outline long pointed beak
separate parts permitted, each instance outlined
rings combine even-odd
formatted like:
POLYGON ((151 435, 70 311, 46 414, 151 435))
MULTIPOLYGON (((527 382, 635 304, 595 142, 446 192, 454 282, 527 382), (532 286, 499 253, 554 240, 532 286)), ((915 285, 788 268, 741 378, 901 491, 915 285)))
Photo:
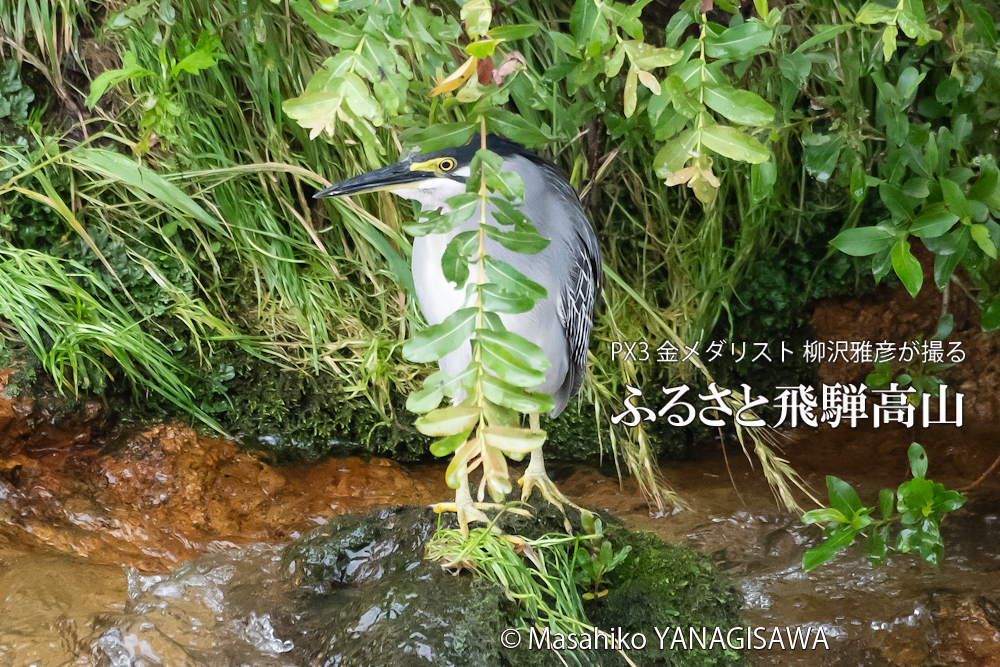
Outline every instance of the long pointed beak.
POLYGON ((411 170, 410 163, 404 161, 362 174, 333 185, 317 193, 313 197, 318 198, 349 195, 408 187, 413 187, 416 183, 435 177, 433 173, 419 170, 415 171, 411 170))

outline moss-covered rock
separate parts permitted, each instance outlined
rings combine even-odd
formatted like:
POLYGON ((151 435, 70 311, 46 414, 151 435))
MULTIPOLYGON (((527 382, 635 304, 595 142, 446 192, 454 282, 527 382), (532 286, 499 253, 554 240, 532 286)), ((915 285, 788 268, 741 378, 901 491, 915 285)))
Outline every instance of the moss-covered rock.
POLYGON ((681 629, 685 642, 689 642, 691 627, 698 633, 703 627, 710 639, 718 627, 724 637, 728 629, 739 626, 743 596, 739 589, 719 571, 709 558, 694 550, 665 543, 652 533, 635 533, 619 529, 609 535, 617 550, 631 546, 630 556, 610 574, 610 592, 602 601, 596 623, 604 628, 619 627, 626 633, 643 632, 649 641, 642 653, 644 665, 742 665, 742 655, 717 645, 709 650, 688 644, 683 650, 679 643, 671 650, 675 629, 681 629), (664 633, 666 640, 664 650, 659 647, 659 634, 654 628, 664 633))
MULTIPOLYGON (((564 663, 549 651, 529 650, 525 636, 517 649, 504 648, 500 640, 503 629, 523 626, 516 605, 507 599, 503 591, 466 572, 456 577, 442 570, 439 564, 421 559, 425 545, 437 526, 437 519, 427 508, 396 508, 342 519, 319 529, 287 548, 282 558, 286 568, 299 572, 306 589, 330 592, 320 614, 324 629, 312 632, 326 635, 321 645, 312 647, 307 664, 396 665, 418 664, 422 658, 443 665, 559 665, 564 663)), ((738 625, 742 597, 737 588, 704 556, 690 549, 669 545, 650 533, 633 533, 617 525, 606 534, 617 552, 629 545, 631 552, 609 581, 612 591, 589 609, 596 626, 608 632, 642 633, 650 640, 642 651, 626 651, 643 666, 737 665, 740 656, 716 650, 658 651, 655 628, 685 626, 727 629, 738 625)), ((562 516, 547 504, 530 520, 506 514, 502 523, 508 532, 518 532, 531 538, 562 529, 562 516)), ((584 665, 626 665, 615 650, 576 652, 575 658, 584 665)), ((571 512, 571 520, 579 531, 579 515, 571 512)))
MULTIPOLYGON (((399 460, 413 460, 427 455, 431 439, 419 433, 413 425, 416 416, 405 408, 406 396, 394 391, 390 393, 390 414, 384 415, 364 396, 348 398, 343 390, 341 378, 329 373, 312 374, 296 371, 285 371, 233 347, 215 354, 222 364, 233 368, 224 385, 216 388, 220 401, 224 400, 217 415, 226 428, 241 435, 245 447, 267 453, 277 460, 311 459, 330 454, 364 451, 372 455, 389 457, 399 460)), ((570 461, 596 461, 600 454, 596 420, 592 412, 575 409, 572 405, 557 420, 543 419, 543 426, 549 435, 545 451, 552 458, 570 461)))

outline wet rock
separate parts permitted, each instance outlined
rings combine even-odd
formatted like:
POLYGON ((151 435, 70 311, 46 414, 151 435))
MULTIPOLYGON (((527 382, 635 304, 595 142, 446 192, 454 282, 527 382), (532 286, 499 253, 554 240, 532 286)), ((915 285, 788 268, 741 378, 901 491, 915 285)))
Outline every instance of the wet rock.
MULTIPOLYGON (((522 626, 517 607, 502 590, 467 572, 455 575, 424 557, 425 545, 438 526, 438 517, 428 508, 397 507, 337 519, 284 548, 261 545, 200 557, 168 575, 129 574, 129 600, 123 612, 105 614, 97 625, 92 658, 97 667, 149 667, 167 665, 286 667, 373 667, 517 665, 562 665, 560 657, 549 651, 503 648, 500 634, 507 628, 522 626)), ((611 593, 589 611, 599 627, 652 634, 654 624, 738 624, 739 594, 703 557, 690 550, 666 545, 651 535, 610 528, 617 549, 628 542, 636 557, 633 565, 621 569, 611 583, 611 593)), ((638 656, 642 665, 729 665, 732 658, 697 653, 658 655, 644 651, 638 656)), ((619 656, 611 651, 577 655, 581 665, 624 665, 619 656)), ((537 530, 552 531, 555 514, 543 512, 537 530)))

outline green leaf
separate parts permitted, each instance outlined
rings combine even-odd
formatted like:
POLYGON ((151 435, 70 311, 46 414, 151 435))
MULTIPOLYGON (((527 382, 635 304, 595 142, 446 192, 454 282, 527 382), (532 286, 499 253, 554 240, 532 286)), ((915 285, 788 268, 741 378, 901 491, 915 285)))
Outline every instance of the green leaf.
POLYGON ((914 201, 904 193, 902 189, 885 181, 879 187, 879 191, 882 202, 889 210, 894 220, 909 221, 913 219, 913 210, 916 205, 914 201))
POLYGON ((719 125, 704 126, 700 131, 701 141, 704 146, 717 153, 731 159, 751 163, 761 163, 767 161, 770 157, 770 153, 767 148, 751 136, 731 127, 719 125))
MULTIPOLYGON (((296 121, 302 127, 310 130, 310 138, 317 138, 324 130, 332 135, 337 121, 337 115, 343 100, 343 91, 338 89, 321 92, 307 92, 295 98, 285 100, 282 104, 282 108, 286 115, 296 121)), ((340 79, 338 78, 329 83, 339 84, 340 79)))
POLYGON ((537 254, 549 246, 550 240, 542 237, 532 225, 518 225, 514 230, 507 231, 491 226, 486 226, 485 231, 487 237, 513 252, 521 254, 537 254))
POLYGON ((676 47, 688 26, 692 24, 692 18, 688 12, 681 10, 674 13, 671 17, 666 26, 664 44, 668 47, 676 47))
POLYGON ((431 326, 414 334, 410 340, 402 347, 402 353, 405 358, 416 363, 436 361, 456 349, 470 338, 474 332, 477 313, 477 308, 465 308, 457 311, 448 317, 440 324, 431 326))
POLYGON ((962 89, 962 82, 955 78, 950 77, 941 80, 935 90, 935 99, 942 104, 949 105, 955 102, 961 93, 962 89))
POLYGON ((482 381, 483 392, 487 399, 498 404, 526 414, 548 412, 552 410, 554 405, 551 398, 544 394, 529 393, 523 389, 511 385, 492 375, 486 375, 482 381))
POLYGON ((777 170, 773 161, 768 161, 763 163, 757 164, 751 166, 751 195, 753 203, 756 205, 768 200, 773 192, 773 187, 777 178, 777 170))
POLYGON ((854 515, 857 510, 863 509, 863 505, 860 500, 856 492, 850 484, 836 477, 828 475, 826 478, 830 503, 830 507, 840 512, 846 517, 854 515))
POLYGON ((473 38, 486 35, 489 30, 492 19, 492 10, 490 0, 466 0, 461 10, 460 17, 465 24, 467 33, 473 38))
POLYGON ((864 4, 857 13, 855 20, 858 23, 873 25, 881 23, 895 23, 899 10, 873 1, 869 1, 864 4))
POLYGON ((451 239, 442 255, 441 265, 444 278, 460 288, 464 286, 468 280, 470 273, 470 263, 479 249, 479 233, 476 229, 460 233, 451 239))
POLYGON ((861 227, 842 231, 831 241, 831 245, 848 255, 855 256, 865 256, 874 254, 889 247, 892 243, 892 237, 886 232, 876 227, 861 227))
POLYGON ((972 214, 971 209, 959 184, 949 179, 941 178, 940 183, 943 197, 950 211, 961 219, 970 218, 972 214))
POLYGON ((760 21, 752 20, 734 27, 725 29, 719 34, 709 31, 705 39, 705 51, 709 57, 718 59, 725 58, 736 60, 744 60, 757 51, 767 46, 771 40, 773 32, 760 21))
POLYGON ((954 326, 954 316, 950 313, 946 313, 939 318, 937 329, 935 333, 932 337, 932 340, 944 340, 952 333, 954 326))
POLYGON ((583 46, 586 57, 595 57, 601 52, 602 46, 612 35, 606 19, 602 17, 601 8, 592 0, 578 0, 574 4, 570 14, 570 31, 578 45, 583 46))
POLYGON ((982 310, 981 317, 981 327, 984 332, 994 331, 1000 328, 1000 293, 982 310))
POLYGON ((529 24, 516 24, 514 25, 500 26, 492 28, 488 33, 489 37, 498 40, 505 40, 509 41, 529 38, 533 36, 537 33, 537 26, 529 24))
POLYGON ((920 444, 913 442, 908 449, 907 453, 912 473, 914 478, 924 478, 926 475, 928 461, 926 453, 920 444))
POLYGON ((612 55, 606 56, 605 67, 605 76, 610 79, 611 78, 617 77, 624 63, 625 55, 625 50, 621 47, 617 47, 612 55))
POLYGON ((888 519, 892 516, 894 507, 895 495, 891 489, 881 489, 879 493, 879 503, 880 513, 883 519, 888 519))
POLYGON ((543 446, 546 438, 546 432, 542 430, 534 432, 524 428, 488 426, 482 430, 481 434, 487 445, 509 454, 525 454, 543 446))
POLYGON ((889 244, 883 249, 872 255, 872 273, 877 285, 892 270, 891 257, 891 239, 888 240, 889 244))
POLYGON ((448 201, 450 212, 442 214, 436 211, 424 211, 416 222, 403 224, 404 231, 414 236, 424 236, 430 234, 445 234, 466 222, 475 215, 480 203, 480 197, 473 193, 466 193, 452 197, 448 201))
POLYGON ((556 30, 549 30, 547 33, 553 44, 559 50, 568 55, 579 58, 581 49, 570 35, 556 30))
MULTIPOLYGON (((967 226, 961 226, 940 238, 941 246, 930 248, 936 254, 934 270, 935 283, 942 291, 948 283, 952 274, 965 255, 971 236, 967 226)), ((927 239, 924 245, 928 245, 933 239, 927 239)))
POLYGON ((893 246, 891 253, 892 265, 895 272, 912 297, 916 297, 922 285, 923 279, 923 273, 919 261, 911 254, 910 245, 905 239, 900 239, 893 246))
POLYGON ((971 187, 968 194, 968 199, 979 201, 989 206, 997 207, 994 199, 997 191, 998 179, 1000 179, 1000 173, 995 164, 984 160, 980 168, 979 176, 976 181, 971 187))
POLYGON ((443 457, 449 455, 466 442, 471 434, 471 429, 467 431, 448 436, 431 444, 429 450, 432 455, 436 457, 443 457))
POLYGON ((762 126, 771 123, 774 118, 774 109, 758 95, 749 91, 735 89, 729 86, 717 87, 703 86, 703 100, 707 106, 734 123, 753 126, 762 126))
POLYGON ((439 408, 425 415, 420 416, 415 420, 414 425, 422 434, 434 437, 441 437, 470 432, 480 420, 482 412, 479 407, 471 406, 450 406, 439 408))
POLYGON ((916 176, 908 179, 903 185, 902 190, 903 194, 913 199, 922 200, 927 198, 930 193, 930 185, 931 181, 927 178, 916 176))
POLYGON ((867 174, 860 160, 854 163, 851 171, 850 184, 851 196, 856 202, 860 202, 864 200, 866 193, 867 174))
POLYGON ((831 522, 838 523, 846 523, 847 519, 841 511, 831 508, 823 508, 804 513, 801 519, 802 523, 807 524, 815 524, 831 522))
POLYGON ((992 51, 996 51, 998 44, 998 34, 995 21, 993 17, 983 4, 977 1, 967 1, 962 3, 962 5, 976 27, 976 33, 986 46, 992 51))
POLYGON ((528 278, 508 264, 488 256, 484 259, 486 274, 490 281, 511 292, 520 293, 530 296, 534 300, 544 299, 548 294, 544 287, 528 278))
POLYGON ((916 40, 918 46, 922 46, 928 41, 941 39, 942 32, 929 28, 923 6, 923 0, 903 0, 903 10, 897 15, 897 22, 901 30, 909 37, 916 40))
POLYGON ((897 49, 897 43, 896 39, 898 34, 898 30, 896 25, 887 25, 883 31, 882 38, 882 46, 884 61, 888 63, 897 49))
POLYGON ((138 65, 132 52, 126 50, 122 56, 122 68, 105 71, 92 81, 90 91, 84 101, 88 108, 92 109, 109 88, 113 87, 126 80, 154 75, 152 72, 138 65))
POLYGON ((821 182, 825 182, 829 180, 837 166, 840 155, 844 142, 840 135, 834 134, 807 133, 802 136, 801 142, 804 148, 805 167, 807 172, 821 182))
POLYGON ((407 136, 407 141, 418 146, 421 152, 432 152, 446 148, 464 145, 468 142, 475 130, 475 126, 462 122, 431 125, 407 136))
POLYGON ((806 572, 810 571, 819 565, 834 557, 839 549, 848 545, 852 542, 856 534, 855 530, 847 530, 834 533, 820 545, 811 549, 807 550, 803 556, 802 566, 806 572))
POLYGON ((779 68, 784 78, 793 83, 796 89, 802 85, 808 78, 811 72, 812 62, 808 57, 800 53, 793 53, 783 56, 779 62, 779 68))
POLYGON ((529 122, 519 115, 503 109, 492 109, 485 114, 488 130, 504 136, 529 148, 536 148, 544 145, 548 140, 545 134, 535 125, 529 122))
POLYGON ((694 118, 702 108, 701 104, 693 101, 688 94, 686 86, 682 78, 676 74, 672 74, 663 82, 662 91, 666 93, 670 100, 672 105, 676 111, 685 117, 690 118, 694 118))
POLYGON ((881 526, 870 529, 866 543, 866 550, 869 558, 874 564, 879 565, 885 562, 888 549, 888 536, 889 526, 881 526))
POLYGON ((854 28, 850 24, 844 23, 839 23, 835 25, 814 27, 815 34, 811 37, 802 43, 795 49, 794 53, 800 55, 810 48, 830 41, 840 34, 854 28))
POLYGON ((481 359, 483 366, 502 380, 514 386, 529 389, 536 387, 542 384, 545 378, 543 373, 526 367, 518 358, 508 352, 506 348, 484 341, 480 341, 481 359))
POLYGON ((433 410, 439 406, 444 396, 444 392, 439 382, 426 382, 422 389, 411 394, 407 397, 406 408, 411 412, 418 414, 422 414, 433 410))
POLYGON ((503 351, 505 357, 513 359, 518 366, 540 372, 544 371, 551 366, 542 349, 521 336, 504 330, 478 329, 476 334, 481 345, 486 346, 503 351))
POLYGON ((533 227, 531 222, 520 208, 514 206, 504 198, 493 196, 488 199, 490 205, 494 207, 494 216, 497 222, 502 225, 512 226, 516 229, 519 230, 525 227, 533 227))
POLYGON ((356 74, 352 72, 346 72, 342 78, 341 84, 344 98, 351 111, 359 117, 371 119, 377 125, 381 125, 381 111, 378 103, 373 96, 367 84, 356 74))
POLYGON ((498 43, 495 39, 486 39, 484 40, 479 40, 469 43, 465 48, 466 53, 471 56, 481 59, 486 59, 492 57, 498 43))
POLYGON ((935 238, 947 233, 958 220, 958 216, 947 210, 943 203, 938 203, 926 206, 922 209, 920 214, 913 222, 910 233, 920 238, 935 238))
POLYGON ((630 117, 634 114, 637 103, 637 87, 638 69, 633 63, 629 68, 624 89, 624 113, 626 118, 630 117))
POLYGON ((525 313, 531 310, 538 300, 520 291, 510 291, 501 287, 494 283, 489 283, 482 286, 483 305, 486 310, 498 313, 513 314, 525 313))
POLYGON ((317 13, 310 0, 292 0, 291 7, 316 34, 321 39, 332 45, 341 49, 355 49, 360 42, 363 33, 356 27, 327 13, 317 13))
POLYGON ((670 48, 658 48, 640 41, 630 40, 623 43, 625 51, 632 63, 641 70, 650 70, 661 67, 668 67, 679 62, 683 54, 681 50, 670 48))
POLYGON ((957 491, 952 490, 944 491, 943 485, 937 484, 935 487, 935 495, 934 510, 941 513, 957 510, 966 502, 967 498, 957 491), (941 487, 940 492, 937 487, 941 487))
POLYGON ((991 239, 989 232, 986 226, 981 224, 971 224, 970 229, 971 237, 985 254, 992 259, 997 259, 997 249, 994 243, 991 239))
POLYGON ((459 488, 460 483, 459 476, 459 472, 465 468, 472 457, 480 453, 482 450, 481 444, 478 438, 473 438, 458 446, 454 456, 449 464, 445 474, 446 482, 450 488, 455 489, 459 488))
POLYGON ((489 150, 478 149, 470 165, 470 180, 477 183, 484 174, 487 187, 496 192, 515 206, 521 205, 524 200, 524 185, 519 175, 511 171, 502 171, 503 159, 489 150))
POLYGON ((216 51, 221 45, 220 37, 204 32, 199 35, 195 50, 173 66, 170 73, 176 78, 181 72, 197 75, 201 71, 212 67, 217 63, 216 51))

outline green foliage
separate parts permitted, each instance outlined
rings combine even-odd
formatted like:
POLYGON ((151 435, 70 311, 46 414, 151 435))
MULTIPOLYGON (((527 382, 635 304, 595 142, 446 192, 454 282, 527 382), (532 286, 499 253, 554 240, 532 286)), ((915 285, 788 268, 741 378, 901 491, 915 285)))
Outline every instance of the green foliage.
POLYGON ((159 44, 157 69, 162 75, 140 65, 134 52, 126 51, 122 54, 122 68, 105 71, 94 79, 85 101, 88 108, 93 108, 108 90, 125 82, 147 77, 156 83, 137 100, 144 111, 139 123, 141 134, 139 144, 132 149, 141 155, 149 151, 151 141, 162 140, 168 148, 179 139, 177 125, 184 122, 187 110, 179 99, 184 77, 198 74, 215 66, 222 55, 220 37, 207 31, 198 34, 196 43, 192 44, 186 35, 174 41, 175 53, 169 51, 170 42, 162 37, 161 29, 169 35, 176 22, 176 12, 170 2, 161 3, 157 14, 152 3, 143 1, 110 18, 109 25, 119 30, 134 25, 154 44, 159 44))
POLYGON ((28 118, 28 106, 34 99, 34 93, 30 88, 24 85, 19 75, 19 69, 17 61, 13 59, 6 59, 0 65, 0 132, 6 126, 17 128, 25 125, 28 118))
MULTIPOLYGON (((886 142, 884 156, 875 161, 876 172, 866 175, 858 167, 859 154, 849 150, 840 158, 827 149, 829 167, 839 165, 841 174, 851 172, 852 194, 861 201, 867 187, 877 187, 885 215, 875 226, 845 228, 831 243, 842 252, 859 257, 871 257, 871 271, 877 282, 892 270, 913 297, 922 288, 923 272, 911 249, 917 239, 935 255, 933 278, 938 289, 945 289, 960 265, 980 292, 979 302, 985 308, 997 290, 988 275, 995 271, 1000 234, 1000 195, 996 157, 997 143, 988 130, 1000 117, 1000 109, 995 104, 1000 83, 994 20, 979 3, 965 2, 933 6, 925 12, 924 2, 901 2, 895 9, 870 2, 857 11, 856 23, 873 26, 872 32, 861 32, 862 51, 881 40, 884 58, 859 63, 867 80, 856 93, 874 98, 873 127, 886 142), (948 27, 949 44, 943 43, 943 33, 929 26, 948 27), (911 40, 901 57, 903 35, 911 40)), ((844 144, 843 131, 830 146, 844 144)), ((859 105, 844 95, 843 106, 859 105)), ((985 313, 984 330, 989 328, 989 315, 985 313)))
MULTIPOLYGON (((939 393, 939 387, 944 383, 938 374, 955 364, 927 361, 922 354, 914 354, 912 359, 905 362, 884 360, 876 358, 874 362, 875 372, 866 376, 866 385, 873 390, 889 389, 892 384, 896 384, 901 390, 911 386, 914 392, 907 395, 907 401, 918 407, 925 393, 937 397, 939 393)), ((931 340, 942 341, 950 334, 953 328, 953 315, 947 314, 940 318, 937 331, 931 340)), ((911 344, 916 348, 920 348, 924 342, 919 335, 911 344)))
POLYGON ((3 245, 0 249, 0 315, 14 326, 22 339, 41 362, 46 372, 56 379, 59 393, 69 389, 78 394, 81 388, 101 391, 107 379, 114 379, 104 359, 114 360, 119 370, 133 385, 142 384, 183 410, 196 415, 209 425, 220 428, 213 419, 196 406, 182 369, 161 341, 142 331, 95 274, 76 262, 63 262, 44 254, 3 245), (101 301, 94 297, 81 284, 102 295, 101 301))
POLYGON ((885 564, 890 549, 904 553, 915 551, 929 564, 939 565, 944 556, 944 544, 939 529, 945 514, 961 507, 967 501, 964 496, 926 478, 927 456, 920 444, 911 443, 908 454, 913 479, 902 483, 894 493, 891 489, 880 490, 878 506, 865 507, 854 489, 844 481, 832 476, 826 476, 830 506, 804 513, 802 521, 807 524, 816 524, 823 527, 825 538, 823 543, 806 551, 802 563, 804 570, 809 571, 834 557, 836 553, 851 544, 859 535, 865 539, 868 557, 874 565, 885 564), (892 525, 898 521, 902 526, 893 541, 890 532, 892 525), (877 508, 879 518, 873 516, 877 508))
POLYGON ((615 552, 611 542, 604 538, 603 522, 591 513, 586 511, 581 513, 581 521, 584 535, 593 535, 595 539, 584 544, 575 553, 577 585, 583 590, 582 596, 584 600, 592 600, 606 596, 609 590, 602 588, 608 574, 622 564, 631 551, 631 546, 627 545, 615 552))
POLYGON ((524 531, 525 536, 503 535, 488 528, 474 528, 465 541, 457 530, 438 530, 427 545, 427 557, 456 569, 470 569, 497 586, 514 602, 522 627, 548 628, 554 633, 583 633, 606 628, 622 628, 622 632, 642 632, 651 641, 641 652, 567 651, 560 655, 571 664, 632 665, 742 665, 739 652, 716 650, 659 651, 651 627, 681 627, 730 628, 740 625, 743 600, 738 588, 705 556, 692 549, 665 543, 652 533, 634 533, 614 524, 602 525, 600 519, 582 514, 574 536, 549 532, 564 519, 557 511, 528 521, 508 512, 497 515, 496 522, 507 533, 524 531))

